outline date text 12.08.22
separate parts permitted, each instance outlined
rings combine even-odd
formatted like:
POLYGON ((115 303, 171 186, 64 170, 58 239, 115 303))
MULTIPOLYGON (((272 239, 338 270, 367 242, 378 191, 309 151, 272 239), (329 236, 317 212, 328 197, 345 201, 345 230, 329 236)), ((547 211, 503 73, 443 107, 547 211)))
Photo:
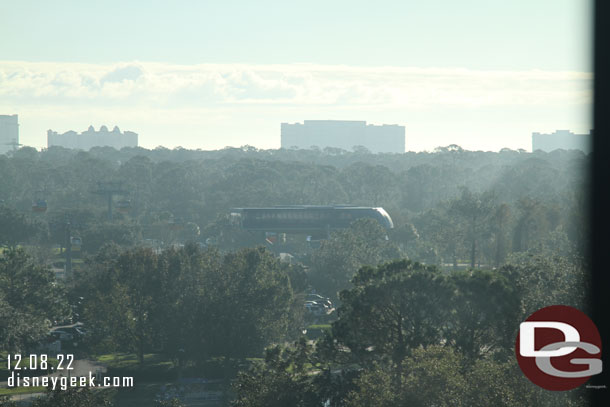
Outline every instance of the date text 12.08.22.
POLYGON ((46 371, 53 370, 73 370, 74 354, 61 354, 51 355, 51 359, 47 354, 31 354, 28 356, 23 356, 20 354, 7 354, 7 370, 31 370, 29 371, 36 370, 46 371), (52 357, 57 361, 50 362, 52 357))

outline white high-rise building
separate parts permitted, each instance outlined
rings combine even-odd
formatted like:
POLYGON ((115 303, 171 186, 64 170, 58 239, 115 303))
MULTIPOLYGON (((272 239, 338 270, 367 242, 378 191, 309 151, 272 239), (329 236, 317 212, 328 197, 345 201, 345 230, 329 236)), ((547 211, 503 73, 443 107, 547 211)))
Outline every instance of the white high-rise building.
POLYGON ((100 147, 107 146, 112 147, 118 150, 124 147, 138 147, 138 134, 130 131, 121 132, 116 125, 112 131, 108 131, 107 126, 101 126, 100 130, 96 132, 92 125, 87 130, 79 134, 73 131, 69 131, 63 134, 59 134, 51 130, 47 131, 48 141, 48 147, 57 146, 74 149, 88 150, 94 147, 100 147))
POLYGON ((18 115, 0 115, 0 154, 4 154, 10 151, 19 147, 19 134, 18 115))
POLYGON ((575 134, 567 130, 557 130, 553 133, 549 134, 544 134, 536 132, 532 133, 532 151, 541 150, 546 152, 550 152, 557 149, 570 150, 580 150, 586 153, 592 152, 593 129, 589 134, 575 134))
POLYGON ((321 148, 332 147, 350 150, 357 146, 362 146, 374 153, 405 153, 405 127, 397 125, 367 125, 365 121, 314 120, 305 120, 303 124, 299 123, 292 124, 286 123, 281 123, 281 147, 288 149, 292 148, 309 149, 314 146, 321 148))

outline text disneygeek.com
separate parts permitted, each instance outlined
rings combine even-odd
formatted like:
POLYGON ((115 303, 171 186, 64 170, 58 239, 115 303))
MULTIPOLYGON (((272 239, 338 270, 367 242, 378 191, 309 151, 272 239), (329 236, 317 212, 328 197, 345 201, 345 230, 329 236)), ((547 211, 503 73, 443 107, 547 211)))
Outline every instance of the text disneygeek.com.
POLYGON ((93 375, 90 371, 88 376, 74 376, 70 377, 62 376, 46 376, 36 377, 21 376, 21 374, 13 371, 7 382, 9 388, 20 387, 47 387, 53 390, 58 389, 65 390, 69 387, 133 387, 133 377, 121 377, 117 376, 111 377, 104 377, 93 375))

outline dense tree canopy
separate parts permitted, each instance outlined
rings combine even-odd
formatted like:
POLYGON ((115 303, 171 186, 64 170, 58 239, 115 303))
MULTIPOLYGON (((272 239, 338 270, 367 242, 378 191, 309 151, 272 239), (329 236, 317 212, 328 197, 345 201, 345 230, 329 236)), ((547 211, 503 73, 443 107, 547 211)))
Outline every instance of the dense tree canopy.
POLYGON ((177 359, 185 355, 192 360, 204 361, 212 357, 240 358, 261 355, 264 347, 275 341, 295 335, 300 327, 301 307, 297 304, 288 273, 289 266, 282 263, 264 248, 248 249, 222 256, 214 249, 202 251, 193 244, 183 249, 165 251, 158 255, 149 249, 136 249, 119 254, 117 259, 104 261, 91 269, 82 289, 89 294, 86 303, 85 321, 92 327, 96 341, 109 349, 127 349, 136 353, 142 363, 145 352, 153 350, 162 351, 177 359))
MULTIPOLYGON (((101 247, 100 241, 131 245, 146 239, 156 239, 168 244, 193 239, 219 238, 219 230, 207 227, 234 207, 298 204, 349 204, 384 207, 395 220, 396 230, 403 230, 406 224, 414 224, 420 238, 408 245, 409 256, 417 260, 453 262, 501 263, 510 251, 526 251, 533 242, 561 226, 572 243, 580 245, 586 233, 584 223, 572 221, 582 216, 586 203, 582 198, 588 157, 579 152, 527 153, 505 150, 499 153, 466 151, 452 146, 430 153, 376 154, 305 150, 259 150, 252 148, 205 151, 129 148, 118 151, 108 148, 95 148, 88 152, 79 152, 55 147, 39 152, 26 147, 0 159, 3 176, 0 185, 0 222, 11 207, 10 222, 39 221, 51 232, 51 242, 62 245, 65 236, 54 232, 67 217, 74 223, 74 230, 84 236, 84 248, 92 255, 101 247), (105 225, 107 197, 95 193, 99 182, 116 182, 124 193, 113 196, 113 201, 129 200, 129 211, 114 214, 116 226, 105 225), (171 226, 190 223, 209 233, 189 237, 183 236, 171 226), (29 213, 32 201, 41 198, 49 204, 47 213, 29 213), (463 246, 443 244, 441 236, 463 234, 463 246), (445 214, 454 225, 440 230, 429 224, 445 214), (478 202, 480 206, 473 212, 471 207, 478 202)), ((35 240, 44 243, 44 233, 25 233, 26 227, 1 227, 0 244, 12 244, 35 240)))
MULTIPOLYGON (((431 267, 405 260, 400 260, 373 267, 362 267, 353 278, 353 288, 341 292, 342 304, 331 332, 316 342, 312 349, 302 342, 286 348, 276 347, 270 350, 266 359, 238 377, 235 387, 237 395, 235 406, 281 405, 273 402, 287 400, 296 405, 363 406, 519 406, 524 405, 555 406, 583 406, 586 400, 578 389, 568 392, 549 392, 531 384, 518 368, 514 356, 514 340, 524 307, 536 295, 543 301, 554 301, 561 290, 553 290, 546 295, 534 287, 524 292, 509 283, 508 276, 519 272, 511 268, 494 271, 473 270, 447 274, 431 267)), ((565 289, 577 286, 575 282, 556 282, 565 289)), ((541 269, 536 272, 544 274, 550 270, 541 269)))
MULTIPOLYGON (((51 324, 72 312, 88 328, 81 350, 91 355, 110 352, 135 354, 143 370, 146 354, 153 353, 171 362, 173 373, 203 375, 215 364, 232 367, 214 372, 233 385, 234 406, 359 406, 583 405, 578 392, 548 394, 531 386, 515 366, 513 344, 519 322, 544 305, 567 304, 587 311, 587 209, 585 173, 590 157, 577 151, 534 152, 503 150, 498 153, 465 150, 455 145, 421 153, 372 154, 364 149, 259 150, 250 146, 213 151, 125 148, 119 151, 105 147, 83 152, 54 147, 41 151, 23 147, 0 159, 0 351, 29 350, 47 335, 51 324), (345 229, 332 230, 319 241, 300 234, 272 235, 240 229, 230 216, 231 208, 283 205, 334 205, 340 204, 385 208, 394 221, 394 229, 384 229, 373 219, 359 219, 345 229), (304 308, 313 291, 333 301, 322 315, 313 316, 304 308), (32 211, 32 203, 45 201, 49 209, 32 211), (325 332, 316 339, 302 337, 314 331, 325 332), (73 273, 65 273, 69 259, 73 273)), ((109 405, 110 400, 91 390, 48 394, 36 403, 109 405)), ((167 401, 158 405, 179 405, 180 401, 167 401)))
POLYGON ((54 277, 50 270, 34 263, 30 257, 21 249, 9 249, 0 254, 0 350, 12 352, 24 352, 34 347, 46 336, 53 321, 60 320, 69 314, 65 296, 64 290, 54 282, 54 277))

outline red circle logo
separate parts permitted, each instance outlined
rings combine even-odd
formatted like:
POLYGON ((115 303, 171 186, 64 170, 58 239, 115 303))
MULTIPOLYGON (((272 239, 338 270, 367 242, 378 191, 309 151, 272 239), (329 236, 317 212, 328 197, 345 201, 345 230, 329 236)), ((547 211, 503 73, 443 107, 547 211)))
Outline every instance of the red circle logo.
POLYGON ((585 383, 592 375, 600 373, 602 368, 601 355, 601 339, 596 326, 589 317, 577 309, 562 305, 555 305, 540 309, 529 316, 526 321, 521 324, 516 340, 515 351, 518 363, 524 374, 535 384, 547 390, 562 391, 573 389, 585 383))

